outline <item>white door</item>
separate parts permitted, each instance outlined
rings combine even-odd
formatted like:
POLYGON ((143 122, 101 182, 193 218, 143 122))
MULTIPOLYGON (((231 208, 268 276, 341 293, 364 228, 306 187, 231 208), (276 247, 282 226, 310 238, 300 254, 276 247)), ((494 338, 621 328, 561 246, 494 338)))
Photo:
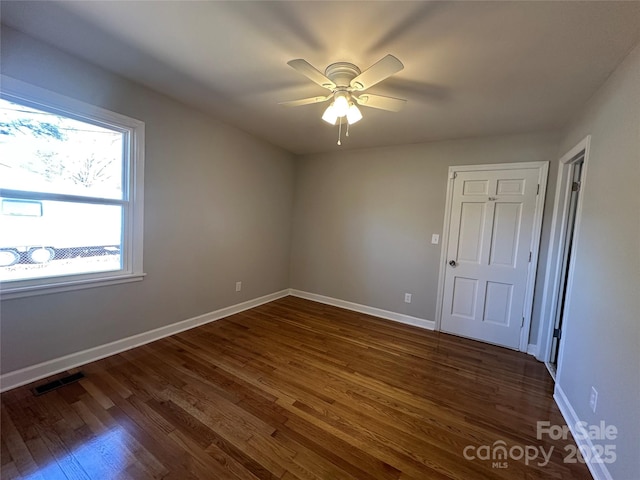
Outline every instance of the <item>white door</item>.
POLYGON ((521 331, 524 321, 524 308, 534 231, 539 175, 539 168, 514 169, 458 172, 454 179, 444 284, 441 327, 442 331, 515 349, 519 348, 521 331))

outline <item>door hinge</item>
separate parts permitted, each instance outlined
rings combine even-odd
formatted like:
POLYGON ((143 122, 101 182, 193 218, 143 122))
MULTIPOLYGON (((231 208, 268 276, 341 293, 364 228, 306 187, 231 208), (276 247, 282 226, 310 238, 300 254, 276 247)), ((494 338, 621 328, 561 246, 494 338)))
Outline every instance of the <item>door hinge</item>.
POLYGON ((454 179, 458 178, 457 177, 457 172, 454 171, 452 174, 451 178, 454 179))
POLYGON ((536 195, 539 195, 540 189, 540 184, 538 184, 537 187, 537 191, 536 195))
POLYGON ((522 328, 524 327, 525 319, 524 315, 522 318, 521 327, 522 328))
POLYGON ((553 334, 553 338, 557 338, 559 341, 561 337, 561 329, 557 328, 558 329, 554 329, 553 334))
POLYGON ((529 257, 528 261, 531 262, 532 258, 532 253, 530 250, 529 257))
POLYGON ((581 187, 581 183, 579 182, 573 182, 572 185, 572 189, 571 187, 572 192, 579 192, 581 187))

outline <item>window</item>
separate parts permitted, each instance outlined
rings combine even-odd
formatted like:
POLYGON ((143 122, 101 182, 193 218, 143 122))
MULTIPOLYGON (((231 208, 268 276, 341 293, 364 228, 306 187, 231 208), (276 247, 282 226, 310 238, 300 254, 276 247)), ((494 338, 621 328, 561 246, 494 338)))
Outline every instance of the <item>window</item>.
POLYGON ((2 75, 3 90, 0 96, 0 292, 4 299, 143 279, 142 262, 144 123, 124 116, 31 86, 2 75))

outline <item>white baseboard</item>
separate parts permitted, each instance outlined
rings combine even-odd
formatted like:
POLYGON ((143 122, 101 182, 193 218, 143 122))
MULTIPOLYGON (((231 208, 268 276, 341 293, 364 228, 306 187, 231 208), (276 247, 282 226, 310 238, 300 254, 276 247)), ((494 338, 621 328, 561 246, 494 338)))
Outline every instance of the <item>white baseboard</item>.
MULTIPOLYGON (((576 431, 576 427, 581 421, 559 384, 555 383, 554 399, 577 444, 578 448, 584 449, 584 451, 593 452, 597 451, 594 447, 592 440, 585 435, 578 435, 576 431), (586 436, 588 438, 581 438, 586 436)), ((587 458, 586 464, 594 480, 614 480, 607 468, 605 463, 594 463, 591 458, 587 458)))
POLYGON ((527 350, 527 354, 537 357, 538 352, 538 348, 537 345, 533 344, 528 344, 527 350))
POLYGON ((435 322, 433 321, 329 297, 292 289, 287 289, 281 291, 208 313, 156 329, 61 357, 0 375, 0 392, 6 391, 109 356, 191 329, 278 299, 290 295, 402 323, 430 330, 435 330, 435 322))
POLYGON ((544 362, 548 372, 552 378, 555 384, 556 380, 556 375, 557 371, 556 370, 556 366, 553 365, 549 362, 544 362))
POLYGON ((430 330, 435 330, 435 322, 433 321, 394 312, 389 311, 334 298, 293 289, 290 289, 290 295, 321 303, 330 305, 370 315, 394 321, 401 323, 415 326, 430 330))
POLYGON ((70 369, 128 350, 178 333, 255 307, 289 295, 289 289, 274 293, 224 308, 182 321, 96 347, 88 349, 0 375, 0 391, 6 391, 70 369))

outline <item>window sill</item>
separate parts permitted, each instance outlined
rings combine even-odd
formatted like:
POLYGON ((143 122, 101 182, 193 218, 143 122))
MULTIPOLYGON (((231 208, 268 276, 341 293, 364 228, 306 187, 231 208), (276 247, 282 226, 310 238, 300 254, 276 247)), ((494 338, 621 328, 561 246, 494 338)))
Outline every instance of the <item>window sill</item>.
POLYGON ((1 301, 19 298, 85 289, 132 282, 142 281, 146 275, 144 272, 140 274, 130 274, 107 277, 69 281, 27 286, 13 287, 5 285, 0 285, 0 299, 1 301))

